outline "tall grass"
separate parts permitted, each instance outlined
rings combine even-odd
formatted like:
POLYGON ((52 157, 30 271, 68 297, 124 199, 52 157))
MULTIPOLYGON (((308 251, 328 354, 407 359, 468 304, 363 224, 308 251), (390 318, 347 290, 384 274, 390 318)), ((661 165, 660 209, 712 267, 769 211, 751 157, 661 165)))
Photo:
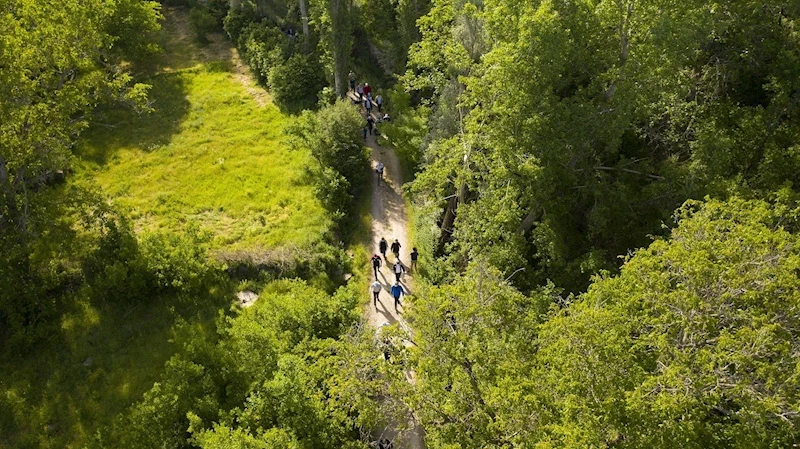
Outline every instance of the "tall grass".
POLYGON ((179 231, 191 220, 214 233, 213 247, 231 249, 270 247, 289 243, 305 247, 319 240, 331 225, 304 173, 310 155, 300 151, 289 151, 282 142, 282 130, 288 119, 271 104, 261 108, 221 62, 158 75, 151 79, 155 111, 147 116, 118 108, 102 113, 104 124, 91 130, 77 151, 82 160, 80 171, 82 178, 98 183, 116 204, 128 210, 138 229, 179 231))

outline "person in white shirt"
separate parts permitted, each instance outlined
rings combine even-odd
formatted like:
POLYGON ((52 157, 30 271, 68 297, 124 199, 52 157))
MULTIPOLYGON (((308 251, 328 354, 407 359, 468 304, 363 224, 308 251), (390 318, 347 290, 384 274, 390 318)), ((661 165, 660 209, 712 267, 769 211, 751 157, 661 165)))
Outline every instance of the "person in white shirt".
POLYGON ((380 282, 376 280, 371 286, 371 290, 373 293, 373 299, 374 305, 377 309, 377 303, 379 300, 379 295, 383 288, 380 282))
POLYGON ((396 276, 396 280, 398 283, 401 279, 401 275, 405 272, 405 268, 401 262, 397 261, 393 266, 393 270, 396 276))
POLYGON ((378 162, 376 166, 376 171, 378 175, 379 180, 381 180, 383 178, 383 174, 385 166, 382 162, 378 162))

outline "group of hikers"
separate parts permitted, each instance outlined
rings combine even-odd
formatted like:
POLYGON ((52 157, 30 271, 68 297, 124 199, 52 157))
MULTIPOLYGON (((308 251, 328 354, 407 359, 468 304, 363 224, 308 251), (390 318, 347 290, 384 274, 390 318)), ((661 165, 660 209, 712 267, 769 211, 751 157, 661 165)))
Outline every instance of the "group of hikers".
POLYGON ((379 92, 373 98, 372 91, 372 87, 367 83, 362 84, 356 82, 356 74, 351 70, 348 75, 350 91, 354 93, 357 97, 352 103, 359 104, 366 110, 365 119, 365 125, 362 129, 364 141, 370 135, 377 135, 377 129, 376 124, 386 121, 390 121, 391 119, 388 113, 383 112, 384 99, 379 92), (373 108, 377 108, 377 118, 373 116, 372 112, 373 108))
POLYGON ((400 258, 400 252, 401 246, 400 242, 396 238, 390 245, 386 239, 382 237, 379 243, 379 251, 381 255, 375 254, 371 257, 372 266, 374 271, 375 281, 371 286, 371 290, 373 294, 373 303, 377 310, 377 303, 380 299, 380 293, 384 288, 378 278, 378 273, 385 260, 388 265, 388 259, 386 255, 387 250, 390 249, 394 255, 394 263, 392 266, 392 271, 395 276, 395 282, 389 290, 394 300, 394 304, 395 312, 400 304, 400 297, 406 294, 401 282, 402 275, 408 271, 416 271, 418 258, 419 254, 415 246, 410 254, 411 261, 410 270, 407 270, 400 258))

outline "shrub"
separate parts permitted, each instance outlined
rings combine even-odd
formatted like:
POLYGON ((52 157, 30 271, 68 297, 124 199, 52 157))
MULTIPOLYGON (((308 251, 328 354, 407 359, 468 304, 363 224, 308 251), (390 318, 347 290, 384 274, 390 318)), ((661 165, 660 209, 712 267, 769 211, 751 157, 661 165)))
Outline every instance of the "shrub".
POLYGON ((317 184, 318 194, 326 208, 332 213, 340 231, 348 232, 350 228, 345 219, 353 214, 354 199, 359 193, 364 191, 367 181, 369 156, 360 140, 359 133, 364 121, 356 109, 344 101, 339 101, 332 105, 325 106, 316 113, 306 112, 287 133, 295 137, 295 144, 308 148, 319 164, 314 170, 314 178, 317 184))
POLYGON ((245 28, 249 25, 258 22, 259 18, 256 9, 249 3, 244 3, 238 7, 230 9, 223 21, 223 28, 233 42, 238 44, 240 36, 245 28))
POLYGON ((214 17, 216 24, 217 30, 222 29, 224 24, 224 20, 227 16, 230 8, 229 0, 207 0, 206 7, 209 13, 214 17))
POLYGON ((268 85, 274 102, 282 111, 290 113, 298 113, 303 110, 314 108, 318 100, 318 93, 325 85, 322 68, 316 57, 312 55, 295 54, 283 63, 275 66, 269 70, 268 85))
POLYGON ((146 264, 155 279, 156 286, 161 290, 169 290, 190 294, 199 292, 206 283, 215 270, 214 264, 208 260, 207 253, 211 235, 207 232, 201 232, 195 224, 187 227, 186 235, 170 234, 148 234, 141 241, 141 251, 146 264))
POLYGON ((190 18, 190 24, 195 34, 198 41, 203 43, 208 42, 207 34, 215 31, 217 26, 216 20, 208 9, 201 7, 195 7, 190 10, 189 20, 190 18))
POLYGON ((283 33, 275 27, 262 23, 254 23, 247 26, 239 36, 239 46, 246 60, 261 82, 266 82, 270 69, 284 62, 293 52, 292 45, 283 33))

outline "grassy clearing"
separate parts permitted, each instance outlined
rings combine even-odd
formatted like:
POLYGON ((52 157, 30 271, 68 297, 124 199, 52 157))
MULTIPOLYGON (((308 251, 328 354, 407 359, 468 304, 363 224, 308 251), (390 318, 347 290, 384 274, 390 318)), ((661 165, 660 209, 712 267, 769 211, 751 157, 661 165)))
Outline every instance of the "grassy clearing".
MULTIPOLYGON (((79 174, 84 181, 97 183, 115 204, 128 210, 139 231, 179 232, 188 222, 195 221, 215 235, 213 246, 219 249, 269 248, 289 244, 305 247, 321 239, 331 225, 305 173, 311 157, 304 151, 291 151, 283 144, 282 129, 290 119, 280 113, 274 105, 259 106, 239 77, 230 61, 212 60, 187 68, 160 73, 146 80, 152 84, 153 113, 141 116, 120 107, 102 112, 102 123, 87 133, 77 152, 81 160, 79 174)), ((188 51, 180 41, 174 48, 182 53, 188 51)), ((181 67, 190 64, 182 56, 176 66, 181 67)))

